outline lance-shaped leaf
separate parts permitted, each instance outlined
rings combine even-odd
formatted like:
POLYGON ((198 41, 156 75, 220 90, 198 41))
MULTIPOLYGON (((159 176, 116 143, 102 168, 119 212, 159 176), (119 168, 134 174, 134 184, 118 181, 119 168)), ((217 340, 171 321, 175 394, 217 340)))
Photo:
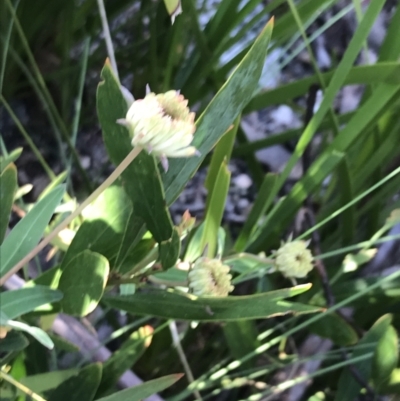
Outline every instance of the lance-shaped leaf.
POLYGON ((2 173, 7 166, 11 163, 15 162, 19 157, 21 154, 23 150, 22 148, 18 148, 16 149, 6 156, 0 156, 0 172, 2 173))
POLYGON ((4 276, 12 267, 29 253, 37 244, 41 238, 45 229, 51 218, 55 209, 59 204, 63 195, 65 187, 62 185, 55 188, 44 198, 37 203, 21 221, 17 224, 6 238, 0 247, 1 262, 0 267, 0 277, 4 276))
POLYGON ((7 229, 12 206, 15 193, 17 186, 17 171, 15 165, 11 163, 5 169, 0 176, 0 245, 4 238, 7 229))
POLYGON ((0 326, 2 326, 16 330, 21 331, 28 333, 43 345, 51 350, 54 346, 54 344, 46 332, 41 329, 37 327, 30 326, 23 322, 12 320, 0 309, 0 326))
MULTIPOLYGON (((374 353, 380 340, 390 325, 392 319, 392 315, 384 315, 375 323, 354 348, 350 360, 362 356, 366 356, 366 359, 352 364, 353 369, 357 369, 360 379, 367 383, 370 378, 373 364, 372 362, 374 353)), ((347 367, 342 373, 339 380, 336 394, 335 401, 352 401, 356 399, 362 389, 362 385, 357 381, 347 367)))
POLYGON ((61 292, 38 284, 37 286, 29 288, 23 288, 0 293, 0 303, 2 310, 7 316, 10 319, 14 319, 20 316, 35 310, 37 307, 59 301, 63 296, 61 292))
POLYGON ((63 382, 55 389, 47 392, 49 394, 46 398, 47 401, 91 401, 93 400, 97 389, 101 379, 102 367, 98 362, 87 366, 81 369, 78 374, 69 378, 63 382))
POLYGON ((284 298, 292 297, 309 289, 311 285, 307 284, 291 288, 246 296, 233 296, 221 298, 213 297, 199 297, 158 290, 137 293, 127 296, 108 296, 103 298, 104 302, 110 306, 135 314, 157 316, 169 319, 205 321, 224 321, 247 320, 265 318, 292 313, 297 314, 319 312, 321 308, 313 306, 285 301, 284 298))
POLYGON ((169 169, 167 173, 162 173, 167 202, 170 204, 175 200, 191 176, 196 172, 203 160, 234 121, 239 114, 250 100, 257 86, 262 70, 267 52, 267 48, 271 37, 273 25, 273 19, 266 26, 246 55, 233 72, 230 77, 210 103, 206 109, 196 122, 197 128, 192 145, 198 149, 201 155, 200 157, 194 157, 183 159, 171 159, 169 162, 169 169))
POLYGON ((160 378, 149 381, 142 384, 119 392, 103 398, 98 399, 97 401, 140 401, 147 397, 151 396, 151 395, 161 391, 173 384, 183 376, 183 374, 174 374, 166 376, 160 378))

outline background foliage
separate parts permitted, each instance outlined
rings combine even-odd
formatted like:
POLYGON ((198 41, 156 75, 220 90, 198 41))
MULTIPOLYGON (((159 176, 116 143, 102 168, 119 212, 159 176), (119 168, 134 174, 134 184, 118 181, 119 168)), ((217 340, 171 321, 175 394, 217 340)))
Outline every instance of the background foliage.
POLYGON ((0 348, 1 400, 89 401, 160 400, 158 393, 170 401, 197 399, 262 400, 273 399, 342 400, 395 398, 400 391, 400 368, 398 357, 400 278, 398 252, 391 261, 384 245, 399 244, 400 52, 400 5, 382 0, 344 2, 335 0, 220 0, 210 14, 205 13, 206 2, 185 0, 173 26, 163 1, 116 0, 105 4, 119 71, 112 69, 103 39, 108 37, 100 16, 102 1, 0 1, 1 64, 0 68, 1 132, 0 219, 0 275, 2 279, 108 175, 131 150, 128 132, 114 122, 126 114, 127 106, 120 82, 138 99, 144 96, 147 83, 155 93, 179 88, 197 114, 194 143, 202 156, 185 159, 171 159, 168 173, 161 170, 153 156, 141 152, 120 177, 38 255, 3 285, 1 295, 1 333, 0 348), (206 243, 209 257, 221 256, 231 268, 236 291, 227 298, 193 298, 185 293, 187 276, 177 262, 192 262, 202 254, 206 243), (310 239, 316 262, 312 274, 295 284, 273 271, 270 255, 292 232, 297 239, 310 239), (222 218, 231 180, 230 161, 244 159, 256 189, 256 198, 245 222, 238 233, 222 218), (241 123, 247 114, 282 104, 290 105, 303 120, 303 126, 249 143, 241 123), (349 43, 332 56, 332 68, 323 72, 316 61, 314 44, 334 22, 344 19, 348 12, 353 16, 354 30, 349 43), (170 208, 197 172, 207 168, 205 214, 195 222, 186 215, 180 225, 170 208), (277 65, 281 72, 302 51, 308 55, 309 73, 264 90, 260 83, 274 62, 269 56, 276 50, 284 52, 277 65), (258 150, 289 142, 292 153, 283 171, 267 171, 254 155, 258 150), (391 16, 375 62, 361 64, 361 55, 368 51, 373 27, 385 7, 391 16), (342 114, 335 105, 343 87, 352 84, 364 85, 362 100, 355 110, 342 114), (294 183, 290 173, 300 162, 304 171, 294 183), (321 28, 317 23, 324 12, 330 17, 321 28), (323 95, 320 102, 316 99, 318 89, 323 95))

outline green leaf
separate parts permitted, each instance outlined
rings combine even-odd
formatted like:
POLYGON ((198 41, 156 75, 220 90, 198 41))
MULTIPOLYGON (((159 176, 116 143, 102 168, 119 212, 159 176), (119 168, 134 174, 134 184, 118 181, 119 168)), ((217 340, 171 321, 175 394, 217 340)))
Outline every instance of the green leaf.
POLYGON ((164 190, 162 186, 160 173, 156 164, 154 157, 147 154, 143 151, 130 165, 123 174, 125 188, 133 203, 135 213, 144 220, 148 229, 153 235, 158 244, 171 238, 173 229, 172 221, 166 204, 164 190))
POLYGON ((64 312, 71 315, 84 316, 93 311, 102 297, 105 286, 108 278, 109 270, 109 264, 107 259, 103 256, 97 253, 86 250, 75 256, 65 267, 61 275, 58 288, 65 294, 61 302, 61 306, 64 312))
POLYGON ((388 119, 392 123, 386 124, 385 128, 380 127, 382 141, 377 146, 376 141, 364 141, 364 152, 363 158, 359 156, 359 167, 354 180, 354 187, 361 190, 365 187, 365 183, 369 181, 372 175, 383 168, 396 157, 398 147, 400 146, 400 139, 398 135, 398 129, 399 123, 397 118, 396 109, 392 110, 389 108, 385 116, 380 118, 381 121, 388 119))
MULTIPOLYGON (((250 252, 257 252, 261 247, 264 248, 266 243, 271 243, 271 235, 275 234, 275 238, 285 225, 289 222, 305 200, 308 194, 312 193, 315 189, 332 170, 342 161, 344 154, 334 151, 332 153, 324 152, 312 165, 302 179, 295 184, 290 194, 274 207, 267 216, 260 229, 256 231, 253 237, 254 239, 247 249, 250 252)), ((272 189, 272 193, 268 200, 272 202, 274 191, 272 189)), ((279 183, 279 178, 274 187, 275 189, 279 183)))
MULTIPOLYGON (((263 12, 259 13, 261 16, 265 12, 266 17, 270 11, 276 19, 271 44, 271 49, 281 46, 288 48, 287 42, 293 42, 298 36, 298 27, 292 13, 286 12, 281 13, 280 10, 286 8, 285 6, 281 7, 280 6, 287 1, 276 0, 268 3, 267 7, 263 7, 263 12)), ((309 22, 315 21, 320 13, 328 8, 335 0, 321 0, 317 2, 313 0, 303 0, 297 4, 299 5, 297 9, 301 20, 309 22)), ((247 49, 246 48, 234 57, 222 67, 218 72, 218 76, 224 76, 235 66, 247 49)), ((238 42, 235 35, 231 39, 226 42, 233 46, 238 42)), ((248 25, 243 35, 246 35, 249 29, 253 29, 253 25, 248 25)), ((226 18, 231 19, 230 15, 231 13, 229 9, 226 18)), ((217 37, 216 41, 219 42, 219 38, 217 37)), ((229 2, 229 8, 231 2, 229 2)), ((248 22, 251 24, 251 20, 248 22)))
POLYGON ((271 269, 273 266, 273 260, 269 259, 264 259, 256 256, 252 254, 244 253, 238 253, 230 256, 224 259, 224 263, 230 266, 232 270, 240 273, 240 276, 234 278, 233 282, 238 282, 237 280, 243 275, 249 275, 254 274, 259 278, 261 273, 267 269, 271 269))
POLYGON ((68 171, 65 171, 61 173, 51 181, 51 182, 41 193, 38 198, 38 200, 41 200, 42 199, 56 187, 61 184, 65 181, 68 175, 68 171))
POLYGON ((2 173, 7 166, 11 163, 13 163, 18 159, 21 154, 23 150, 23 148, 18 148, 14 150, 11 153, 6 156, 0 156, 0 173, 2 173))
MULTIPOLYGON (((290 129, 278 134, 261 139, 249 142, 244 142, 239 144, 233 151, 233 156, 247 156, 252 155, 255 151, 272 146, 278 144, 283 144, 300 137, 302 133, 304 128, 299 128, 295 129, 290 129)), ((337 118, 339 125, 345 125, 353 117, 356 112, 351 112, 339 115, 337 118)), ((321 131, 334 129, 334 125, 330 118, 325 117, 320 126, 321 131)))
MULTIPOLYGON (((298 97, 306 95, 311 85, 320 83, 317 74, 313 76, 301 79, 278 87, 278 88, 266 91, 259 94, 254 97, 245 108, 244 113, 248 113, 265 108, 272 105, 281 104, 298 97)), ((357 84, 369 84, 385 82, 392 83, 400 83, 400 64, 396 62, 388 62, 386 63, 381 63, 365 66, 359 66, 351 68, 342 85, 357 84)), ((336 70, 334 70, 321 74, 323 81, 328 83, 332 78, 336 70)))
POLYGON ((390 378, 386 384, 385 382, 383 389, 382 389, 385 393, 389 395, 398 394, 400 393, 400 368, 397 368, 393 370, 393 371, 390 378))
POLYGON ((224 254, 226 239, 226 232, 224 228, 222 227, 218 227, 217 232, 217 247, 216 254, 221 256, 224 254))
POLYGON ((331 339, 336 345, 343 346, 348 346, 357 343, 358 339, 357 332, 341 317, 335 313, 333 313, 323 317, 318 321, 309 325, 308 327, 311 332, 317 334, 318 336, 331 339))
MULTIPOLYGON (((340 180, 339 187, 340 185, 340 206, 345 206, 354 199, 354 186, 352 177, 350 171, 350 164, 348 160, 348 157, 344 157, 342 163, 339 164, 337 174, 340 180)), ((354 242, 356 227, 355 210, 355 206, 347 208, 343 212, 341 217, 342 227, 342 242, 343 246, 354 242)))
POLYGON ((148 397, 169 387, 181 378, 184 374, 174 374, 166 376, 160 378, 149 381, 137 386, 127 389, 106 397, 98 399, 97 401, 140 401, 148 397))
POLYGON ((33 337, 43 345, 49 349, 53 349, 54 345, 51 339, 46 332, 41 329, 37 327, 30 326, 27 324, 19 321, 9 320, 4 320, 4 316, 2 316, 0 324, 6 326, 10 327, 16 330, 23 331, 29 334, 33 337))
POLYGON ((183 159, 171 159, 168 172, 162 174, 167 203, 170 204, 175 200, 189 179, 196 171, 204 159, 240 113, 252 95, 257 86, 264 63, 267 52, 267 48, 272 34, 273 22, 270 21, 256 40, 254 44, 230 77, 210 103, 206 109, 196 122, 197 130, 194 136, 193 144, 199 151, 202 156, 183 159))
MULTIPOLYGON (((366 382, 369 380, 372 368, 372 362, 374 351, 379 341, 387 330, 392 320, 391 315, 385 315, 380 318, 364 336, 355 347, 350 359, 371 353, 371 359, 352 364, 358 372, 362 380, 366 382)), ((353 376, 350 371, 346 367, 341 375, 338 383, 338 387, 335 398, 335 401, 354 401, 358 396, 362 386, 353 376)))
POLYGON ((204 248, 202 248, 201 249, 204 226, 204 222, 202 222, 199 226, 192 231, 193 234, 190 239, 185 252, 184 259, 185 262, 193 262, 199 257, 203 254, 204 248))
POLYGON ((203 225, 203 230, 200 248, 205 249, 207 245, 207 256, 211 258, 215 257, 217 246, 217 241, 218 229, 222 221, 223 214, 225 207, 226 198, 228 193, 230 180, 230 172, 227 167, 227 163, 225 159, 220 166, 219 171, 212 189, 208 195, 207 207, 205 219, 203 225))
MULTIPOLYGON (((280 41, 291 38, 298 30, 297 23, 296 25, 295 19, 292 13, 287 12, 277 18, 276 27, 274 31, 273 40, 275 41, 279 40, 280 41)), ((325 7, 331 3, 331 0, 323 0, 316 2, 313 0, 302 0, 298 5, 298 11, 301 21, 315 20, 320 13, 321 8, 325 7)))
POLYGON ((29 388, 33 391, 37 393, 42 393, 49 390, 53 389, 59 386, 63 382, 70 378, 70 377, 75 376, 79 373, 79 369, 75 368, 74 369, 60 370, 33 375, 21 378, 20 382, 29 388))
MULTIPOLYGON (((167 208, 160 176, 154 157, 143 151, 136 158, 126 169, 122 175, 122 183, 133 203, 134 213, 143 218, 148 228, 158 243, 171 238, 173 228, 172 221, 167 208)), ((128 106, 121 92, 119 84, 114 75, 110 65, 107 61, 101 73, 103 81, 98 85, 97 96, 97 109, 100 122, 103 132, 103 136, 107 151, 113 163, 119 165, 132 149, 131 140, 128 130, 115 121, 126 116, 128 106)))
POLYGON ((236 252, 240 252, 244 250, 246 246, 249 239, 254 231, 256 227, 257 223, 262 216, 266 213, 268 205, 270 205, 272 201, 270 198, 271 190, 276 184, 277 180, 277 176, 274 174, 266 174, 263 181, 256 199, 248 216, 245 222, 238 238, 234 246, 236 252))
POLYGON ((11 211, 15 193, 17 188, 17 170, 14 164, 9 164, 0 175, 0 244, 2 243, 8 226, 11 211))
POLYGON ((391 324, 386 330, 380 339, 375 350, 372 369, 372 377, 374 384, 379 388, 384 383, 390 380, 392 373, 397 366, 399 358, 399 353, 398 336, 394 327, 391 324))
POLYGON ((118 270, 119 274, 124 275, 128 275, 134 273, 134 268, 136 268, 139 263, 139 270, 142 269, 140 262, 149 255, 150 251, 154 256, 153 261, 156 261, 157 257, 157 247, 155 246, 155 242, 153 238, 148 239, 143 239, 136 244, 129 252, 124 259, 122 263, 118 266, 118 270))
MULTIPOLYGON (((337 92, 343 84, 359 52, 384 4, 384 0, 376 0, 370 4, 348 47, 325 92, 322 103, 308 124, 296 146, 295 150, 279 178, 272 196, 274 199, 279 190, 285 182, 291 171, 307 147, 330 108, 337 92)), ((324 159, 330 158, 334 152, 345 152, 352 142, 362 133, 366 126, 380 111, 380 107, 388 102, 398 90, 398 86, 394 84, 381 83, 375 92, 373 98, 373 106, 369 101, 361 107, 363 108, 368 104, 368 113, 361 113, 361 108, 359 111, 334 140, 328 148, 313 164, 303 179, 307 179, 313 187, 320 184, 325 177, 331 173, 332 168, 328 167, 323 168, 321 172, 318 171, 324 159), (311 177, 309 173, 313 175, 323 175, 322 181, 316 180, 312 183, 315 177, 311 177), (379 100, 379 106, 375 103, 379 100)), ((300 188, 297 184, 289 196, 277 207, 272 210, 265 221, 262 235, 248 248, 254 251, 260 250, 261 245, 276 240, 278 235, 277 230, 282 230, 301 205, 306 195, 304 188, 300 188), (273 239, 268 235, 269 227, 274 227, 273 239), (298 192, 296 201, 294 191, 295 191, 304 191, 302 197, 298 192)), ((331 167, 336 167, 335 163, 331 163, 331 167)))
POLYGON ((103 365, 103 369, 102 378, 97 392, 96 397, 103 395, 105 391, 113 388, 122 374, 127 370, 130 369, 143 354, 146 349, 146 343, 151 343, 152 328, 150 332, 147 328, 150 326, 146 326, 133 333, 128 338, 117 351, 112 354, 110 358, 105 361, 103 365))
POLYGON ((120 248, 123 237, 129 223, 129 217, 132 212, 132 205, 123 188, 113 185, 105 190, 83 213, 85 219, 73 239, 65 255, 61 265, 62 269, 77 255, 83 251, 88 250, 99 253, 107 258, 111 263, 115 260, 120 248))
MULTIPOLYGON (((212 191, 215 185, 220 169, 221 164, 225 162, 230 160, 234 144, 238 128, 241 120, 240 116, 238 116, 235 121, 233 126, 229 127, 228 131, 221 137, 213 152, 205 182, 205 186, 208 191, 212 191)), ((209 198, 206 199, 209 201, 209 198)))
MULTIPOLYGON (((367 293, 356 304, 357 308, 369 307, 370 304, 376 303, 376 300, 385 297, 385 302, 387 302, 389 297, 400 298, 400 278, 396 278, 392 281, 382 283, 379 287, 375 288, 367 293)), ((375 277, 370 277, 368 278, 362 278, 354 280, 348 280, 342 283, 338 283, 333 286, 336 302, 341 302, 364 289, 379 282, 379 278, 375 277)))
POLYGON ((13 229, 0 246, 1 261, 0 270, 0 277, 3 277, 9 270, 32 250, 38 243, 43 233, 53 214, 55 209, 59 204, 63 195, 65 188, 64 186, 58 186, 44 198, 35 205, 29 212, 13 229))
POLYGON ((78 374, 69 378, 63 382, 56 388, 53 390, 48 392, 46 399, 48 401, 92 401, 94 397, 101 379, 102 369, 100 363, 92 364, 80 370, 78 374))
POLYGON ((30 312, 43 305, 59 301, 64 295, 59 291, 48 288, 46 286, 38 286, 7 291, 0 294, 0 304, 3 312, 7 315, 9 319, 13 319, 30 312))
MULTIPOLYGON (((18 382, 21 378, 26 376, 27 372, 23 354, 22 353, 18 355, 17 356, 12 363, 12 367, 10 371, 10 376, 13 377, 18 382)), ((2 391, 1 394, 2 396, 2 391)))
MULTIPOLYGON (((36 286, 45 286, 51 289, 57 290, 62 272, 60 264, 53 267, 47 270, 43 273, 39 275, 33 280, 27 281, 24 286, 24 288, 30 288, 36 286)), ((48 304, 43 307, 39 308, 39 311, 44 311, 44 310, 48 313, 57 313, 61 312, 61 308, 60 301, 52 304, 48 304)))
POLYGON ((284 298, 291 297, 309 289, 311 285, 302 285, 295 287, 260 294, 245 296, 232 296, 224 298, 206 297, 202 298, 159 290, 151 290, 147 292, 137 292, 133 295, 127 296, 108 296, 103 298, 104 302, 110 306, 135 314, 157 316, 169 319, 207 321, 224 321, 266 318, 291 313, 297 314, 318 312, 321 308, 302 304, 283 301, 284 298))
POLYGON ((23 287, 29 287, 37 285, 41 285, 46 286, 53 289, 57 289, 62 272, 61 267, 60 265, 56 265, 38 276, 33 280, 26 282, 25 286, 23 287))
POLYGON ((25 348, 29 345, 29 342, 25 336, 21 333, 17 331, 9 331, 6 337, 0 340, 0 353, 4 353, 20 351, 25 348))
POLYGON ((400 24, 400 7, 397 6, 391 18, 390 24, 387 30, 385 38, 380 48, 379 53, 379 61, 395 61, 399 59, 400 53, 400 38, 398 34, 398 28, 400 24))
POLYGON ((8 320, 9 320, 8 316, 6 315, 2 309, 0 309, 0 326, 2 326, 6 325, 8 320))
POLYGON ((163 284, 166 284, 171 287, 176 286, 183 286, 187 284, 187 280, 188 272, 180 269, 175 268, 171 268, 166 271, 163 271, 150 276, 152 278, 152 282, 158 283, 157 282, 157 280, 161 280, 163 284))
MULTIPOLYGON (((242 321, 235 321, 226 323, 223 327, 224 336, 233 358, 238 360, 253 352, 257 348, 261 345, 257 338, 257 329, 254 321, 246 321, 240 320, 242 321)), ((250 369, 255 366, 251 360, 241 364, 241 369, 250 369)))
POLYGON ((121 267, 126 259, 134 250, 143 236, 146 230, 145 229, 143 219, 138 216, 132 211, 127 221, 125 229, 122 240, 121 239, 116 259, 114 266, 115 271, 119 271, 121 267))
POLYGON ((176 228, 174 228, 171 239, 160 243, 159 246, 159 256, 163 270, 167 270, 175 265, 178 259, 180 254, 181 244, 180 238, 176 228))

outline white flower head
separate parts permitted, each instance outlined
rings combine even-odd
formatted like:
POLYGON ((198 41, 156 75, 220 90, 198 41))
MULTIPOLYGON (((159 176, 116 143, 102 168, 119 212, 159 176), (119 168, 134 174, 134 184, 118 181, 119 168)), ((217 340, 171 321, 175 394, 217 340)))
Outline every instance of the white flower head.
POLYGON ((206 257, 199 257, 194 264, 188 274, 189 287, 194 295, 201 296, 212 296, 223 297, 227 296, 229 292, 233 291, 234 287, 231 283, 232 275, 228 273, 230 270, 229 266, 223 264, 221 260, 217 259, 210 259, 206 257))
POLYGON ((288 278, 304 278, 313 268, 313 257, 311 251, 307 247, 309 243, 305 241, 298 240, 290 242, 283 243, 279 249, 275 253, 276 258, 275 261, 275 268, 288 278))
POLYGON ((149 152, 160 158, 164 169, 168 170, 168 163, 167 158, 190 157, 198 153, 194 146, 190 146, 196 128, 194 123, 195 113, 191 112, 187 106, 188 102, 179 92, 172 90, 162 94, 149 93, 142 99, 134 101, 129 108, 125 119, 119 119, 117 122, 124 125, 129 129, 132 139, 132 145, 143 147, 149 152))

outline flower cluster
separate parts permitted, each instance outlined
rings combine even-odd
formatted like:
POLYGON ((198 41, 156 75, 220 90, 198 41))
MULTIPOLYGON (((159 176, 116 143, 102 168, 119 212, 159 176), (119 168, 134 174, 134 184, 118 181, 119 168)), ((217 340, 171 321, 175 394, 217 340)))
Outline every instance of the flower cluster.
POLYGON ((119 119, 117 122, 126 126, 129 130, 132 140, 132 145, 143 147, 149 152, 160 158, 164 169, 168 170, 168 163, 167 158, 188 157, 195 155, 198 152, 194 146, 190 146, 196 128, 194 122, 195 114, 187 108, 188 101, 174 89, 163 94, 148 93, 144 99, 134 101, 129 108, 125 119, 119 119))
POLYGON ((217 259, 212 259, 205 257, 199 257, 188 274, 189 283, 189 287, 194 295, 203 296, 211 296, 222 297, 227 296, 229 292, 233 291, 234 287, 231 284, 232 275, 228 273, 230 270, 229 266, 223 264, 221 260, 217 259))
POLYGON ((275 260, 275 268, 279 271, 286 277, 291 278, 304 278, 313 268, 313 257, 311 251, 307 248, 308 242, 299 240, 285 243, 275 252, 276 259, 275 260))

